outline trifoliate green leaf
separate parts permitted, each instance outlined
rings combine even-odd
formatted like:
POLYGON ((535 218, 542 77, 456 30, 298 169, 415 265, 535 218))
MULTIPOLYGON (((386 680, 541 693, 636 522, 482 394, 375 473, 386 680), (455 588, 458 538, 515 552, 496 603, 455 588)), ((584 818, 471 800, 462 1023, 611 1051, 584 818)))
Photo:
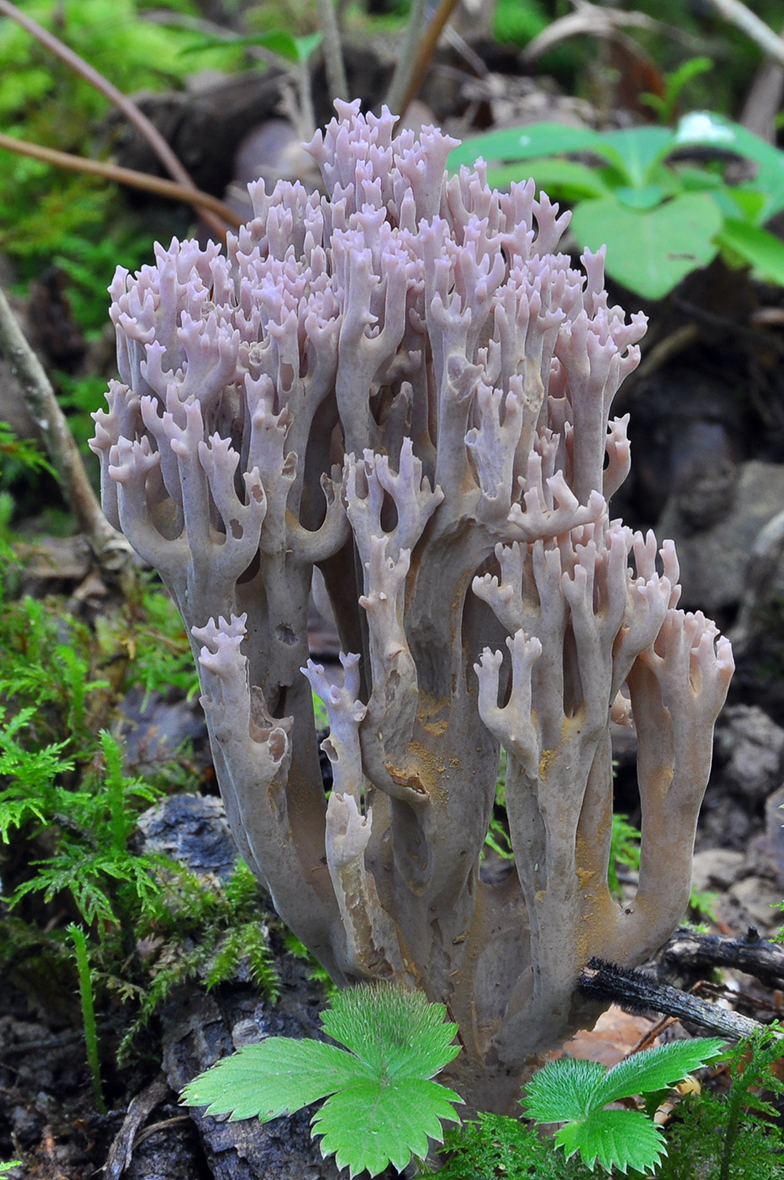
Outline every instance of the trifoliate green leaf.
POLYGON ((724 1047, 722 1040, 711 1038, 669 1044, 634 1055, 607 1071, 598 1063, 568 1059, 550 1062, 534 1076, 526 1088, 523 1103, 526 1114, 539 1122, 565 1122, 554 1138, 569 1156, 578 1151, 587 1166, 592 1168, 596 1159, 609 1171, 615 1168, 625 1173, 629 1167, 647 1174, 666 1151, 662 1134, 647 1114, 637 1111, 606 1109, 608 1103, 632 1096, 667 1091, 690 1072, 721 1053, 724 1047))
POLYGON ((596 1159, 609 1173, 615 1169, 625 1174, 630 1167, 647 1175, 666 1151, 663 1133, 643 1112, 620 1110, 596 1110, 582 1122, 570 1122, 555 1134, 556 1143, 564 1148, 568 1158, 578 1152, 586 1165, 592 1169, 596 1159))
POLYGON ((373 1077, 369 1068, 352 1056, 337 1048, 320 1042, 271 1037, 258 1044, 246 1046, 234 1055, 223 1060, 190 1083, 183 1092, 184 1104, 208 1107, 207 1114, 230 1114, 232 1121, 257 1116, 263 1121, 296 1111, 345 1087, 373 1077))
POLYGON ((373 1176, 384 1170, 390 1161, 401 1171, 413 1153, 426 1155, 428 1137, 442 1141, 441 1121, 458 1121, 453 1104, 461 1101, 459 1095, 429 1079, 457 1054, 459 1047, 451 1044, 457 1026, 443 1022, 445 1007, 429 1004, 424 995, 389 986, 363 986, 339 994, 321 1018, 326 1032, 347 1046, 349 1052, 321 1042, 270 1038, 260 1044, 248 1046, 194 1080, 183 1092, 185 1104, 208 1106, 209 1114, 230 1113, 233 1120, 257 1115, 264 1121, 331 1095, 313 1119, 313 1134, 324 1136, 321 1149, 324 1156, 335 1153, 339 1167, 348 1167, 352 1176, 366 1168, 373 1176))
POLYGON ((446 1008, 439 1004, 430 1004, 422 992, 408 992, 399 988, 367 985, 339 993, 322 1015, 323 1026, 328 1035, 346 1046, 380 1076, 431 1078, 459 1053, 459 1046, 451 1044, 457 1031, 456 1024, 445 1023, 446 1008))
POLYGON ((443 1138, 440 1120, 457 1121, 452 1103, 461 1101, 457 1094, 434 1082, 410 1077, 392 1082, 383 1079, 359 1083, 334 1094, 313 1117, 314 1134, 324 1135, 321 1149, 324 1156, 335 1153, 338 1167, 348 1167, 352 1177, 366 1168, 372 1176, 382 1172, 390 1161, 401 1172, 413 1154, 425 1156, 428 1150, 428 1137, 441 1142, 443 1138))
POLYGON ((623 1098, 669 1088, 686 1077, 692 1071, 699 1068, 707 1061, 721 1054, 726 1044, 718 1037, 668 1043, 634 1055, 609 1070, 594 1095, 594 1105, 603 1106, 623 1098))

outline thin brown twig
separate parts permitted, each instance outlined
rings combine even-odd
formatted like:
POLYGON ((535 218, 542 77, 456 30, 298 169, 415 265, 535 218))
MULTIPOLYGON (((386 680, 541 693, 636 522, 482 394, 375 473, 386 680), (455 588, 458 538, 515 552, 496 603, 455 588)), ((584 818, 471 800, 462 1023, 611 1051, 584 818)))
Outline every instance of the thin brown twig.
POLYGON ((677 1018, 672 1016, 662 1016, 641 1036, 627 1052, 626 1057, 630 1057, 648 1048, 652 1047, 657 1038, 663 1034, 667 1029, 676 1023, 677 1018))
POLYGON ((402 45, 385 100, 385 103, 393 114, 402 114, 403 99, 414 72, 417 48, 425 32, 427 0, 412 0, 411 10, 402 45))
POLYGON ((337 17, 332 0, 316 0, 318 16, 323 38, 322 43, 326 73, 331 99, 339 98, 344 100, 349 98, 349 94, 337 17))
POLYGON ((439 39, 459 0, 442 0, 428 26, 426 31, 419 45, 412 74, 403 96, 398 113, 401 119, 416 96, 425 77, 429 64, 437 46, 439 39))
POLYGON ((176 182, 106 162, 78 156, 15 138, 0 132, 0 148, 37 159, 67 170, 97 175, 109 180, 148 191, 193 205, 198 208, 211 210, 231 225, 239 227, 243 220, 228 206, 217 198, 192 187, 185 187, 176 182))
POLYGON ((784 42, 781 37, 743 3, 738 0, 712 0, 713 6, 724 19, 733 24, 743 32, 769 57, 784 64, 784 42))
POLYGON ((633 27, 651 30, 666 36, 696 53, 707 51, 704 39, 700 39, 680 29, 675 25, 655 19, 641 12, 620 10, 591 3, 587 0, 575 0, 577 10, 555 20, 529 42, 522 54, 523 60, 527 62, 535 61, 563 40, 574 36, 615 37, 621 26, 633 27))
MULTIPOLYGON (((128 96, 124 94, 99 72, 57 37, 21 11, 9 0, 0 0, 0 12, 22 26, 46 48, 58 57, 75 72, 118 107, 150 145, 169 174, 185 188, 197 191, 194 182, 165 139, 154 125, 128 96)), ((202 217, 221 239, 225 241, 225 227, 217 216, 207 209, 202 217)))
POLYGON ((138 1148, 150 1137, 163 1131, 178 1126, 182 1126, 192 1124, 192 1119, 190 1114, 184 1114, 171 1117, 146 1126, 138 1133, 134 1141, 134 1149, 138 1148))
POLYGON ((102 568, 117 579, 127 595, 135 580, 132 550, 125 537, 114 529, 103 512, 90 483, 74 439, 43 366, 28 342, 3 292, 0 287, 0 347, 20 385, 27 406, 42 435, 51 462, 60 480, 64 495, 102 568))

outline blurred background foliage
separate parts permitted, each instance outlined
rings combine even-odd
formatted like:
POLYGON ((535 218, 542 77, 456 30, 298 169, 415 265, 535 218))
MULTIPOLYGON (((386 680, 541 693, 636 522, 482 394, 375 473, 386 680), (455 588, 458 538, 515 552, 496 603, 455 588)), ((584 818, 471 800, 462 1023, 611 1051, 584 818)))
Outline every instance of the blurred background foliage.
MULTIPOLYGON (((204 49, 198 26, 222 26, 229 37, 282 29, 303 36, 319 29, 315 0, 153 0, 22 0, 18 7, 56 34, 125 93, 185 88, 195 72, 265 69, 265 63, 230 41, 204 49)), ((54 262, 65 269, 73 284, 72 302, 78 321, 88 332, 100 329, 105 320, 105 300, 98 287, 92 289, 92 275, 98 272, 102 289, 116 263, 135 268, 149 253, 150 234, 188 230, 171 212, 168 219, 157 210, 135 215, 117 188, 95 178, 64 173, 38 161, 2 152, 0 174, 0 250, 15 263, 17 282, 24 284, 54 262)), ((7 134, 77 154, 111 157, 112 141, 103 122, 110 103, 11 20, 0 18, 0 128, 7 134)), ((745 36, 717 18, 708 0, 625 0, 612 6, 645 14, 659 25, 627 30, 663 75, 675 70, 701 47, 715 67, 689 82, 688 101, 692 108, 708 107, 735 119, 750 79, 762 56, 745 36)), ((601 42, 586 35, 566 39, 536 61, 530 72, 553 76, 563 91, 593 101, 614 68, 601 42)), ((550 24, 574 11, 568 0, 497 0, 491 32, 498 45, 521 50, 550 24)), ((411 7, 405 0, 372 1, 366 6, 356 2, 341 6, 347 41, 402 33, 411 7)), ((773 29, 784 26, 784 0, 754 0, 753 9, 773 29)))

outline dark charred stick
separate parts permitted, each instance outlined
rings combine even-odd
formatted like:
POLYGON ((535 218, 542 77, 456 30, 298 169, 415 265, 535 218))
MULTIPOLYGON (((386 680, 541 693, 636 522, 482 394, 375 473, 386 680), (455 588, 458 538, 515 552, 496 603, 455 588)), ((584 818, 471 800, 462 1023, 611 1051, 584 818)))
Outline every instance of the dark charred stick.
POLYGON ((662 985, 640 972, 623 969, 598 959, 592 959, 581 973, 578 984, 579 993, 588 998, 604 1001, 613 1001, 623 1008, 638 1012, 656 1011, 693 1023, 734 1040, 747 1038, 762 1026, 755 1020, 724 1009, 667 985, 662 985))

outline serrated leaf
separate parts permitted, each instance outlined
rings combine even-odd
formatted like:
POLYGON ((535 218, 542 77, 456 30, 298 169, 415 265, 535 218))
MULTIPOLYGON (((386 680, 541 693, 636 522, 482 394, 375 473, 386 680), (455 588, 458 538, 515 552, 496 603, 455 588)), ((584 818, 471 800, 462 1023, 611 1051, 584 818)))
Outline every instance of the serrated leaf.
POLYGON ((254 1045, 248 1045, 232 1056, 224 1059, 188 1084, 183 1091, 182 1100, 188 1106, 207 1106, 207 1114, 230 1114, 232 1120, 258 1116, 262 1122, 295 1111, 338 1090, 373 1078, 369 1068, 352 1055, 322 1042, 273 1037, 254 1045))
POLYGON ((725 1044, 720 1038, 705 1038, 662 1045, 631 1056, 609 1070, 594 1094, 594 1105, 604 1106, 619 1099, 649 1092, 670 1088, 706 1062, 720 1055, 725 1048, 725 1044))
POLYGON ((429 1003, 423 993, 406 991, 397 987, 376 987, 368 985, 340 992, 334 999, 330 1008, 322 1014, 322 1024, 329 1036, 345 1045, 381 1077, 402 1079, 406 1077, 423 1079, 432 1077, 457 1055, 460 1047, 451 1043, 457 1031, 457 1025, 443 1022, 447 1011, 443 1005, 429 1003))
POLYGON ((596 1160, 609 1172, 616 1169, 625 1174, 630 1167, 645 1174, 658 1163, 666 1148, 662 1131, 643 1112, 620 1110, 597 1110, 583 1121, 570 1123, 556 1132, 555 1142, 565 1150, 568 1158, 578 1152, 586 1165, 592 1169, 596 1160))
POLYGON ((215 1066, 186 1087, 182 1100, 189 1105, 207 1105, 209 1114, 230 1113, 233 1120, 257 1115, 264 1121, 331 1095, 313 1119, 314 1134, 323 1135, 322 1154, 336 1153, 339 1166, 350 1168, 352 1176, 366 1168, 374 1175, 392 1162, 400 1171, 408 1162, 412 1151, 426 1155, 428 1138, 442 1140, 441 1121, 459 1121, 453 1104, 462 1101, 457 1093, 427 1079, 454 1057, 459 1047, 451 1044, 457 1026, 443 1023, 445 1007, 429 1004, 424 995, 389 986, 364 986, 339 994, 321 1018, 326 1030, 349 1047, 349 1051, 319 1042, 274 1038, 246 1048, 215 1066))
POLYGON ((536 1073, 526 1087, 523 1102, 525 1113, 539 1122, 558 1122, 583 1119, 590 1111, 603 1103, 597 1104, 593 1096, 606 1078, 606 1068, 597 1062, 563 1058, 549 1063, 536 1073))
POLYGON ((313 1117, 314 1134, 323 1135, 321 1149, 324 1156, 335 1153, 339 1168, 348 1167, 352 1177, 366 1168, 373 1176, 384 1170, 390 1162, 401 1172, 413 1153, 424 1157, 428 1150, 428 1137, 439 1142, 443 1139, 441 1121, 459 1121, 452 1104, 461 1100, 456 1093, 432 1081, 407 1078, 390 1082, 378 1079, 355 1084, 333 1095, 313 1117))

